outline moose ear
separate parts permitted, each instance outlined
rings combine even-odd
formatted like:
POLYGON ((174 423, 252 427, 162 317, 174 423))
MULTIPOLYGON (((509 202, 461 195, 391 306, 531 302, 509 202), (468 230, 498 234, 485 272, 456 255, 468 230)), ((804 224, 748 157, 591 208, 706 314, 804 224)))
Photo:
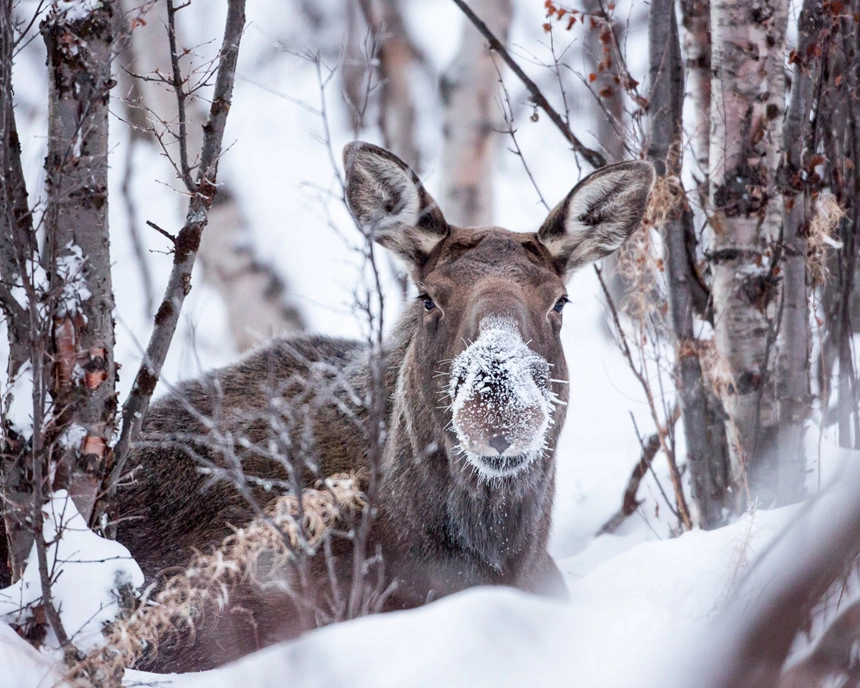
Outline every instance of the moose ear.
POLYGON ((397 254, 411 265, 420 267, 434 249, 448 234, 449 228, 440 210, 416 175, 402 160, 382 148, 363 142, 353 142, 345 146, 343 156, 346 175, 346 199, 352 214, 362 230, 375 241, 397 254))
POLYGON ((646 208, 648 196, 655 179, 654 167, 646 161, 630 161, 604 167, 582 180, 550 214, 539 231, 538 238, 554 258, 561 274, 566 280, 578 268, 608 255, 617 250, 639 225, 646 208))

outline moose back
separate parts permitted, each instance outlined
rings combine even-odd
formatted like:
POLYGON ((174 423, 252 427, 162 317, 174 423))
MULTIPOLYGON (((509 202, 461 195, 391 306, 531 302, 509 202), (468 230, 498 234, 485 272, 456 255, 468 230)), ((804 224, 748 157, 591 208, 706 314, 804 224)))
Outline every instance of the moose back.
POLYGON ((515 233, 497 227, 461 228, 450 226, 415 174, 393 154, 364 142, 345 147, 346 197, 352 214, 363 233, 404 260, 418 293, 380 352, 362 343, 316 336, 277 340, 236 364, 183 384, 151 408, 120 493, 119 537, 153 581, 165 570, 185 565, 194 549, 205 551, 251 520, 278 493, 336 473, 354 472, 375 497, 356 523, 311 552, 299 571, 285 572, 276 587, 249 583, 234 591, 226 611, 208 616, 191 647, 164 647, 152 664, 159 669, 200 669, 227 661, 271 642, 293 636, 321 622, 366 611, 406 609, 474 585, 508 585, 545 595, 565 595, 562 577, 547 552, 554 488, 556 443, 563 423, 568 392, 566 364, 560 341, 566 282, 574 270, 615 251, 640 224, 654 176, 651 165, 638 160, 605 167, 586 178, 553 210, 536 233, 515 233), (364 550, 356 561, 356 540, 364 550))

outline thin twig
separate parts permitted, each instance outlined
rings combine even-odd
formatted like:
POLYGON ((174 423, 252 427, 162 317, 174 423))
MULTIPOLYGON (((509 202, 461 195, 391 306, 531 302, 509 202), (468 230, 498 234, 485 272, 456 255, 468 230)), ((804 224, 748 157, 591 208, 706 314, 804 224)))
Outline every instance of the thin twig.
POLYGON ((184 89, 184 82, 179 61, 180 59, 177 48, 175 22, 175 14, 189 3, 177 7, 174 6, 173 0, 167 0, 167 28, 169 41, 172 72, 172 85, 176 95, 178 113, 179 135, 178 139, 179 147, 179 164, 182 179, 189 192, 194 193, 197 188, 192 178, 188 160, 187 141, 187 124, 186 105, 187 95, 184 89))
POLYGON ((562 117, 549 103, 539 88, 525 73, 513 59, 505 47, 486 25, 471 9, 463 0, 453 0, 480 33, 487 39, 490 49, 497 53, 526 87, 530 94, 532 102, 544 111, 566 139, 573 147, 574 151, 583 157, 593 168, 597 169, 606 165, 606 160, 600 153, 585 146, 569 128, 562 117))
POLYGON ((636 497, 641 481, 648 472, 652 462, 660 448, 660 439, 658 433, 654 433, 648 439, 647 443, 642 443, 642 455, 631 475, 624 493, 621 508, 598 530, 597 535, 614 533, 627 517, 635 512, 640 504, 636 497))
POLYGON ((601 269, 595 265, 594 270, 607 301, 623 354, 627 360, 631 371, 639 382, 646 396, 652 418, 657 428, 661 443, 661 447, 666 455, 670 470, 670 477, 674 491, 679 514, 682 524, 686 530, 691 530, 692 524, 689 509, 684 495, 681 475, 666 438, 666 428, 661 422, 648 381, 642 372, 636 366, 613 301, 603 278, 601 269))
POLYGON ((147 220, 146 223, 148 226, 155 230, 163 236, 167 238, 173 245, 175 248, 177 241, 177 237, 171 234, 152 221, 147 220))

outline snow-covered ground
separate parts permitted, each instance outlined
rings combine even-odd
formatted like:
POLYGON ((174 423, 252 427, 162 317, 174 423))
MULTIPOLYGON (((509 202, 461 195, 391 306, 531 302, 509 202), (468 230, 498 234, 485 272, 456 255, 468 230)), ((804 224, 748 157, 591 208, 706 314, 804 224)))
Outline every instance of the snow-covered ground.
MULTIPOLYGON (((769 577, 748 575, 753 564, 803 507, 754 512, 719 530, 671 537, 672 520, 655 482, 669 484, 662 456, 639 491, 644 505, 613 534, 594 537, 601 525, 620 507, 624 487, 641 451, 631 419, 646 433, 652 426, 642 394, 608 333, 606 314, 593 273, 584 270, 570 284, 563 339, 571 373, 571 404, 558 452, 558 482, 551 549, 566 577, 571 601, 561 605, 506 589, 474 589, 417 610, 369 618, 316 631, 292 643, 271 648, 216 672, 169 679, 128 671, 126 685, 171 685, 177 688, 293 686, 665 686, 665 678, 708 644, 724 610, 740 589, 754 597, 770 584, 769 577)), ((363 327, 351 308, 353 287, 360 273, 353 246, 360 240, 341 206, 323 201, 338 186, 320 111, 323 97, 334 157, 353 136, 341 107, 337 78, 321 91, 317 67, 294 50, 315 49, 314 40, 336 44, 341 18, 336 2, 319 3, 324 19, 315 35, 291 1, 249 0, 246 31, 220 175, 237 193, 257 252, 279 268, 313 330, 335 335, 360 336, 363 327)), ((126 210, 118 190, 130 137, 123 123, 112 121, 111 220, 117 314, 117 360, 122 363, 120 399, 127 393, 151 324, 127 228, 126 210)), ((70 632, 91 633, 116 571, 135 582, 139 573, 120 551, 73 526, 60 543, 73 551, 60 559, 98 560, 81 573, 66 565, 55 589, 70 632)), ((225 310, 216 293, 196 274, 177 339, 163 374, 168 384, 234 359, 225 310)), ((581 178, 576 162, 561 138, 543 116, 534 124, 528 105, 517 122, 519 142, 544 197, 552 205, 581 178)), ((19 125, 32 198, 38 199, 43 181, 45 78, 37 40, 18 59, 16 78, 19 125)), ((155 147, 136 146, 132 190, 142 220, 174 228, 182 225, 184 202, 170 167, 155 147)), ((511 229, 534 231, 547 214, 519 161, 501 144, 496 180, 496 222, 511 229)), ((413 0, 407 13, 419 44, 436 68, 442 70, 456 50, 462 20, 453 4, 430 0, 413 0)), ((0 688, 53 686, 58 678, 46 652, 38 653, 0 623, 0 688)), ((518 2, 513 30, 514 52, 528 63, 546 54, 541 2, 518 2)), ((426 160, 423 180, 436 199, 443 195, 440 170, 441 114, 429 103, 420 137, 426 160)), ((190 7, 195 19, 183 25, 189 44, 218 37, 223 9, 201 0, 190 7)), ((154 232, 144 233, 155 284, 164 285, 170 266, 164 238, 154 232)), ((828 448, 826 436, 822 455, 811 442, 816 471, 811 482, 827 484, 847 455, 828 448)), ((0 591, 0 612, 9 621, 9 606, 34 594, 34 582, 25 577, 24 587, 0 591)), ((631 65, 644 80, 643 36, 631 38, 631 65)), ((526 103, 521 86, 508 79, 514 104, 526 103)), ((397 311, 397 286, 390 279, 388 308, 397 311)), ((361 135, 378 144, 379 133, 371 129, 361 135)), ((579 125, 587 139, 587 119, 579 125)))

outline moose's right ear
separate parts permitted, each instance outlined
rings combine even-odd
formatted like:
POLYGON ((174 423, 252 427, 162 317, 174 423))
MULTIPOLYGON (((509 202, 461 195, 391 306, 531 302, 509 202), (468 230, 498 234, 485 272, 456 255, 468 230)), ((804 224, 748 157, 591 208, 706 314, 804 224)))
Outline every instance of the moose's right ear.
POLYGON ((363 231, 374 240, 395 253, 411 265, 420 267, 434 249, 448 234, 449 228, 440 210, 414 172, 399 158, 382 148, 363 142, 352 142, 344 147, 343 157, 346 174, 346 197, 351 213, 363 231))

